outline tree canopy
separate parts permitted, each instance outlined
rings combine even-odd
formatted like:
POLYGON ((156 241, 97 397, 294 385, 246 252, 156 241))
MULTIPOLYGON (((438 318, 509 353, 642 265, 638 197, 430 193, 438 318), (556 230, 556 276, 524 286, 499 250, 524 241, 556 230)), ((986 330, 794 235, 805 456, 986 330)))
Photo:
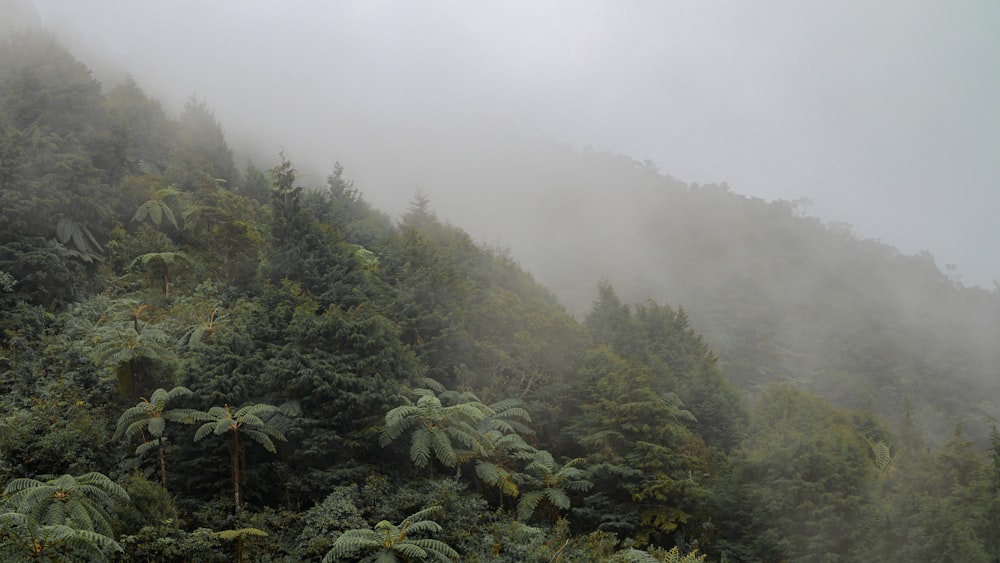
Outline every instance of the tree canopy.
POLYGON ((605 269, 603 280, 570 268, 547 289, 506 250, 483 244, 439 217, 423 192, 398 219, 375 208, 339 162, 317 186, 282 152, 263 167, 237 165, 225 129, 205 102, 193 98, 174 116, 130 78, 107 86, 49 36, 23 35, 0 44, 0 480, 0 553, 5 560, 218 561, 644 561, 995 561, 1000 553, 1000 435, 993 424, 996 356, 998 293, 964 287, 937 271, 929 255, 905 256, 886 245, 862 240, 805 216, 791 204, 743 198, 717 186, 688 186, 624 159, 586 151, 575 156, 581 176, 622 187, 605 193, 621 209, 636 207, 644 265, 630 264, 624 244, 596 228, 536 242, 559 253, 551 262, 573 266, 580 255, 605 269), (826 257, 821 268, 804 268, 815 255, 826 257))

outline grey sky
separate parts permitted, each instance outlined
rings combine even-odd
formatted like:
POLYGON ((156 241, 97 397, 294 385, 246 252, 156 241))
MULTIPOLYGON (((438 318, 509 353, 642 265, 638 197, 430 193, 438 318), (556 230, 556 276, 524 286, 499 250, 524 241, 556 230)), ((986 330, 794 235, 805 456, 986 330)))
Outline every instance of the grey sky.
POLYGON ((235 147, 252 136, 269 155, 284 147, 299 166, 326 171, 339 159, 370 200, 393 213, 403 208, 419 185, 440 215, 481 239, 505 241, 504 222, 480 220, 489 213, 467 214, 489 183, 475 184, 475 166, 500 167, 513 139, 528 145, 544 138, 649 159, 677 179, 701 183, 726 181, 735 192, 771 199, 810 198, 822 219, 850 222, 860 236, 880 239, 909 253, 929 249, 942 265, 956 262, 967 283, 988 284, 1000 275, 1000 222, 993 220, 1000 198, 1000 2, 900 0, 827 2, 792 0, 675 1, 331 2, 236 0, 151 2, 35 0, 43 21, 73 31, 85 63, 128 69, 146 90, 173 110, 194 93, 214 109, 235 147))

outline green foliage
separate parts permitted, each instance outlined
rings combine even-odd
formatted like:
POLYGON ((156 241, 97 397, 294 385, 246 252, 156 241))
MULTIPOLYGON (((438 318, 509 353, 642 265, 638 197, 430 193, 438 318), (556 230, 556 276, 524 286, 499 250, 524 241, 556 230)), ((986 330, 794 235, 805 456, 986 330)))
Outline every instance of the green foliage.
POLYGON ((117 422, 116 437, 124 436, 127 440, 142 432, 147 432, 154 437, 162 437, 164 433, 166 420, 180 422, 186 419, 192 420, 192 415, 187 410, 166 410, 167 403, 175 399, 191 395, 191 391, 183 387, 176 387, 168 391, 162 388, 155 390, 149 399, 143 398, 140 403, 122 413, 117 422))
POLYGON ((144 179, 147 200, 139 206, 132 218, 133 222, 142 222, 148 219, 154 226, 159 227, 164 217, 168 220, 175 229, 179 228, 177 220, 173 211, 167 202, 167 198, 176 198, 182 194, 178 189, 170 187, 160 188, 161 183, 147 175, 144 179))
POLYGON ((587 473, 574 465, 584 461, 580 459, 571 460, 563 464, 557 463, 549 452, 537 450, 533 452, 521 478, 524 484, 517 506, 517 514, 520 519, 527 521, 540 505, 548 506, 551 521, 555 522, 559 510, 568 510, 571 504, 569 492, 585 492, 592 487, 593 483, 585 478, 587 473))
POLYGON ((642 551, 632 548, 616 553, 609 561, 613 562, 628 563, 654 563, 658 562, 669 563, 699 563, 705 561, 707 555, 698 555, 697 550, 682 555, 678 547, 676 545, 668 550, 660 548, 650 548, 646 551, 642 551))
POLYGON ((873 457, 873 462, 879 478, 884 479, 895 470, 897 461, 902 452, 892 453, 890 446, 881 440, 875 441, 869 436, 865 436, 866 442, 873 457))
POLYGON ((799 560, 819 560, 829 554, 851 559, 851 547, 858 544, 865 531, 863 523, 871 513, 870 487, 874 477, 866 443, 845 416, 820 399, 788 386, 781 386, 768 389, 756 411, 748 437, 741 448, 730 484, 736 488, 738 510, 731 511, 723 525, 725 529, 742 534, 737 543, 754 548, 762 559, 785 558, 799 560))
POLYGON ((128 440, 140 434, 143 442, 136 450, 137 455, 149 448, 151 442, 146 436, 147 432, 158 451, 162 486, 167 489, 167 477, 164 456, 164 448, 166 421, 194 423, 195 412, 189 409, 175 409, 167 410, 167 406, 170 401, 191 395, 191 391, 184 387, 175 387, 169 391, 162 388, 156 389, 148 399, 143 398, 138 404, 124 411, 118 419, 114 437, 123 437, 128 440))
POLYGON ((72 242, 77 251, 80 258, 87 262, 91 262, 98 257, 97 253, 102 250, 101 246, 86 225, 82 225, 70 218, 62 217, 56 225, 56 237, 59 242, 63 244, 72 242))
POLYGON ((178 144, 165 173, 168 179, 177 184, 187 192, 217 186, 216 178, 229 186, 237 180, 237 173, 233 161, 233 154, 226 141, 224 131, 212 112, 202 100, 191 98, 186 103, 177 123, 178 137, 178 144))
POLYGON ((207 194, 202 194, 197 201, 187 201, 183 213, 185 228, 190 236, 196 237, 197 243, 193 245, 196 259, 200 274, 243 289, 257 288, 257 278, 265 240, 264 215, 257 202, 221 189, 216 189, 207 194))
POLYGON ((145 528, 156 529, 165 535, 179 526, 179 514, 175 501, 160 484, 149 480, 140 473, 134 473, 121 482, 128 495, 128 501, 119 501, 115 507, 115 537, 138 534, 145 528))
POLYGON ((169 289, 171 284, 169 272, 171 267, 176 263, 182 263, 193 264, 192 260, 185 254, 181 252, 150 252, 137 257, 127 266, 132 269, 137 263, 142 263, 142 265, 154 273, 158 272, 162 281, 162 289, 164 297, 169 296, 169 289))
POLYGON ((384 447, 411 429, 410 461, 419 468, 428 467, 434 458, 448 468, 459 464, 460 455, 477 452, 477 423, 488 416, 490 409, 473 395, 457 395, 458 403, 446 406, 431 390, 419 389, 417 403, 404 405, 391 410, 385 416, 385 426, 381 432, 380 441, 384 447), (467 449, 455 450, 455 443, 467 449))
POLYGON ((458 553, 445 543, 435 539, 409 537, 436 533, 441 531, 441 526, 428 518, 433 513, 439 511, 441 507, 429 507, 412 514, 397 525, 384 520, 375 525, 373 529, 355 529, 347 530, 338 537, 330 551, 323 558, 323 563, 330 563, 345 557, 356 557, 357 552, 370 555, 371 560, 391 562, 402 561, 434 561, 449 562, 459 557, 458 553))
POLYGON ((2 505, 5 510, 21 514, 33 521, 46 526, 63 526, 113 537, 111 511, 115 500, 128 500, 126 490, 101 473, 91 472, 78 477, 64 475, 44 481, 25 478, 12 479, 5 485, 2 505))
POLYGON ((122 546, 110 538, 102 534, 61 524, 40 524, 34 516, 15 512, 0 513, 0 555, 4 560, 12 563, 21 562, 58 562, 73 558, 85 558, 90 561, 108 561, 107 552, 123 552, 122 546))
POLYGON ((117 160, 110 168, 110 179, 114 181, 130 175, 137 176, 141 174, 158 174, 168 160, 176 142, 174 125, 167 117, 160 103, 148 97, 131 77, 127 77, 124 81, 112 87, 107 93, 106 100, 114 140, 112 152, 117 160))
MULTIPOLYGON (((709 557, 735 561, 991 561, 999 558, 1000 440, 975 423, 949 439, 940 421, 995 412, 989 367, 997 364, 997 293, 964 288, 940 274, 929 255, 910 257, 802 216, 794 204, 744 199, 721 187, 681 185, 625 158, 585 155, 579 182, 600 181, 608 204, 590 224, 605 224, 605 210, 634 204, 628 186, 640 183, 639 240, 617 240, 615 229, 544 238, 560 253, 546 276, 572 306, 599 275, 615 281, 627 301, 605 282, 581 324, 504 249, 485 247, 438 218, 420 193, 398 223, 366 202, 338 163, 321 186, 309 186, 284 154, 270 172, 235 170, 223 129, 203 102, 191 100, 176 121, 130 79, 103 92, 88 70, 48 37, 25 36, 0 44, 0 479, 9 489, 0 509, 0 560, 232 561, 305 561, 347 559, 491 561, 699 561, 709 557), (170 456, 172 493, 136 474, 123 480, 129 497, 92 475, 126 476, 139 464, 115 437, 141 441, 136 453, 158 452, 162 485, 170 456), (595 270, 565 274, 566 259, 582 247, 595 270), (220 464, 207 436, 226 436, 231 463, 220 464), (197 420, 196 440, 178 440, 170 424, 197 420), (241 512, 245 488, 266 509, 241 512), (648 294, 686 307, 630 301, 648 294), (237 515, 223 494, 228 468, 237 515), (859 405, 873 410, 846 412, 833 405, 859 405), (176 409, 181 399, 206 413, 176 409), (430 521, 422 506, 441 506, 430 521)), ((547 217, 549 227, 573 214, 547 217)))
POLYGON ((642 364, 628 363, 603 356, 595 356, 598 366, 612 370, 600 374, 594 383, 579 428, 574 429, 580 444, 587 451, 598 494, 590 500, 604 505, 597 524, 600 528, 633 535, 643 542, 653 541, 675 531, 681 526, 693 524, 691 516, 700 511, 700 498, 707 467, 705 445, 684 425, 692 422, 693 415, 685 409, 677 396, 670 393, 656 393, 657 382, 652 371, 642 364), (625 529, 617 527, 626 522, 631 522, 625 529))
POLYGON ((235 558, 238 563, 244 562, 244 555, 245 543, 247 539, 268 537, 268 533, 263 530, 251 527, 244 527, 244 528, 225 530, 215 533, 216 537, 228 541, 234 541, 235 545, 235 558))
POLYGON ((278 412, 278 407, 262 404, 244 405, 235 411, 227 405, 220 407, 213 407, 206 413, 197 413, 191 417, 195 420, 205 420, 210 421, 200 425, 195 434, 195 442, 209 435, 224 435, 228 433, 244 436, 260 444, 267 450, 273 453, 277 451, 272 438, 286 440, 281 431, 265 422, 262 416, 278 412))
POLYGON ((362 502, 358 486, 352 484, 337 487, 320 502, 308 510, 304 515, 303 530, 296 539, 294 555, 303 560, 313 560, 321 558, 332 548, 335 538, 345 531, 351 529, 361 528, 367 525, 359 506, 362 502))
POLYGON ((101 241, 109 226, 109 187, 102 182, 102 131, 107 125, 99 85, 81 63, 47 37, 24 34, 16 42, 0 45, 4 55, 0 59, 0 150, 4 163, 4 179, 0 187, 0 267, 20 281, 18 290, 26 299, 48 306, 69 301, 86 285, 101 253, 101 241))
MULTIPOLYGON (((377 451, 376 426, 385 412, 399 403, 399 391, 409 375, 422 370, 411 354, 399 341, 398 328, 370 304, 348 308, 332 307, 324 309, 296 285, 286 281, 281 287, 265 288, 265 299, 260 310, 255 311, 250 330, 258 339, 258 354, 264 358, 261 362, 234 368, 249 374, 260 373, 260 380, 253 390, 276 401, 295 396, 302 408, 300 432, 289 437, 295 449, 290 463, 326 471, 334 468, 348 470, 377 451)), ((325 485, 317 479, 295 484, 308 485, 306 489, 323 493, 338 481, 331 473, 325 485)))
POLYGON ((44 474, 65 470, 84 472, 109 461, 105 447, 107 421, 97 407, 88 403, 81 391, 68 381, 37 381, 36 396, 28 398, 16 393, 9 393, 4 398, 0 423, 0 479, 16 476, 44 474))
POLYGON ((102 316, 103 324, 96 327, 93 334, 91 355, 97 364, 109 370, 114 376, 122 393, 136 398, 139 388, 161 384, 173 378, 170 369, 173 358, 170 336, 160 327, 144 320, 144 316, 152 312, 152 306, 134 299, 124 299, 111 302, 102 316))
POLYGON ((194 440, 198 441, 210 435, 229 435, 231 441, 229 446, 235 506, 237 514, 243 509, 240 486, 246 458, 244 440, 248 439, 259 444, 272 454, 277 452, 273 439, 285 441, 285 437, 280 428, 264 419, 281 411, 273 405, 261 404, 249 404, 234 410, 228 405, 211 407, 207 412, 192 411, 184 417, 206 422, 199 426, 194 435, 194 440))
POLYGON ((129 557, 128 561, 152 561, 175 562, 195 561, 209 563, 225 563, 232 560, 222 550, 221 541, 210 528, 197 528, 190 532, 176 528, 161 528, 147 527, 134 534, 122 537, 122 545, 129 557))

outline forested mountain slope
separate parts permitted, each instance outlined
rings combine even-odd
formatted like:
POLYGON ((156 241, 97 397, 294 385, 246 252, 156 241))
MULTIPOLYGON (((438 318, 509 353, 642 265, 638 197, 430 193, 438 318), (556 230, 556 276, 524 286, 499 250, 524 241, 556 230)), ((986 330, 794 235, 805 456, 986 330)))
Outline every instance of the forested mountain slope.
MULTIPOLYGON (((338 165, 321 186, 303 186, 289 154, 269 170, 236 166, 221 124, 204 104, 192 99, 178 117, 169 115, 133 81, 104 86, 50 37, 23 34, 0 47, 0 557, 6 561, 353 561, 365 559, 427 561, 699 561, 704 553, 713 561, 993 561, 1000 552, 995 530, 1000 518, 1000 435, 974 443, 958 428, 942 447, 933 447, 912 417, 890 425, 867 409, 846 410, 789 382, 761 386, 750 399, 727 379, 712 349, 689 324, 687 312, 600 284, 581 322, 505 253, 476 244, 468 234, 438 218, 427 199, 418 195, 398 222, 371 206, 338 165)), ((828 230, 783 208, 670 184, 644 197, 711 200, 774 214, 781 229, 828 230)), ((771 313, 762 300, 730 311, 707 307, 735 281, 698 282, 672 275, 669 282, 705 299, 701 320, 791 314, 799 301, 771 313)), ((738 377, 774 369, 774 357, 747 353, 721 364, 738 377)), ((921 282, 900 286, 901 299, 919 299, 921 282)), ((743 281, 765 292, 766 276, 743 281)), ((734 216, 720 203, 720 228, 734 216)), ((735 333, 719 332, 722 349, 735 333)), ((747 350, 765 350, 758 339, 747 350)))
MULTIPOLYGON (((996 417, 1000 359, 1000 293, 957 283, 957 272, 942 273, 929 254, 905 255, 890 245, 861 237, 842 224, 827 224, 807 215, 808 202, 766 201, 733 193, 726 185, 688 185, 659 172, 654 165, 611 154, 540 146, 535 158, 512 152, 502 168, 489 170, 492 185, 519 185, 517 228, 505 240, 528 268, 578 316, 588 311, 594 283, 607 279, 627 302, 651 299, 682 307, 719 356, 722 369, 734 383, 752 392, 775 382, 794 382, 848 407, 866 406, 898 424, 907 410, 934 428, 936 439, 943 439, 958 421, 984 432, 988 417, 996 417)), ((513 208, 497 201, 489 209, 513 208)))

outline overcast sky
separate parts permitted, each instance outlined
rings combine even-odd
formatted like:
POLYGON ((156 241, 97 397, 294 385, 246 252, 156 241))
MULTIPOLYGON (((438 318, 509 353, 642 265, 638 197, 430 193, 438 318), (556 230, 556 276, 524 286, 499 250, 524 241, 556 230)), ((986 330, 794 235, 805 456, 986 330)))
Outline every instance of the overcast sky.
MULTIPOLYGON (((87 64, 128 69, 144 89, 174 112, 192 93, 208 102, 235 146, 252 137, 271 155, 283 147, 300 166, 326 171, 339 159, 369 199, 392 213, 404 208, 417 187, 428 193, 438 214, 478 236, 503 240, 503 232, 479 232, 457 215, 475 199, 475 184, 447 192, 449 162, 473 149, 489 152, 493 142, 546 139, 653 160, 662 171, 689 183, 727 182, 733 191, 770 199, 812 199, 811 215, 852 224, 859 236, 880 239, 909 253, 930 249, 940 265, 956 263, 966 282, 987 285, 1000 276, 1000 222, 995 219, 1000 197, 1000 2, 903 0, 561 1, 448 2, 177 0, 158 2, 35 0, 36 9, 47 24, 72 31, 87 64)), ((100 80, 114 81, 113 73, 99 71, 100 80)))

